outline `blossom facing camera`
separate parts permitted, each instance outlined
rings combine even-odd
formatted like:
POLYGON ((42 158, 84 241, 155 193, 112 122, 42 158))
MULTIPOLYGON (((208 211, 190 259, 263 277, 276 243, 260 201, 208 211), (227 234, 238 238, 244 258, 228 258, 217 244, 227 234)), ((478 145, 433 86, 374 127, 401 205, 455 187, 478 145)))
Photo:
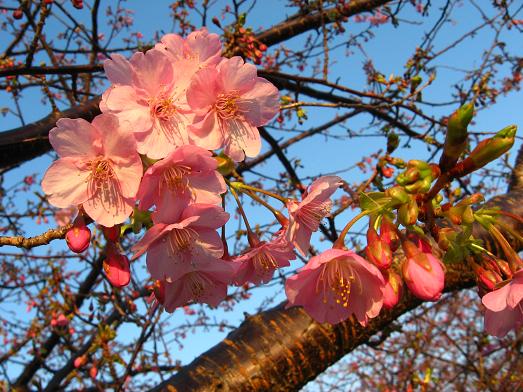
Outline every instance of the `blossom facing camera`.
POLYGON ((352 251, 340 249, 330 249, 311 258, 307 265, 300 269, 298 273, 287 280, 285 288, 288 300, 288 306, 296 306, 301 305, 310 316, 320 323, 326 322, 334 324, 344 321, 353 313, 362 326, 367 325, 369 319, 377 316, 382 308, 383 302, 382 286, 386 283, 379 269, 352 251))
POLYGON ((51 164, 42 181, 42 189, 47 194, 49 202, 56 207, 65 208, 81 204, 87 214, 97 223, 109 227, 124 222, 133 210, 135 198, 142 174, 142 164, 139 156, 136 152, 136 145, 134 139, 130 137, 128 132, 115 115, 103 114, 98 116, 90 123, 82 119, 61 119, 57 121, 57 126, 49 132, 49 141, 60 158, 51 164))

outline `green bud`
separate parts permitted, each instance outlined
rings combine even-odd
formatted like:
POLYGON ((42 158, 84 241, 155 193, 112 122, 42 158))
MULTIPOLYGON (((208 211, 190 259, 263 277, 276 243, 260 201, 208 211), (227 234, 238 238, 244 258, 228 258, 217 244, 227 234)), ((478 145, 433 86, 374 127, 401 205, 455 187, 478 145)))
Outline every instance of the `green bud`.
POLYGON ((403 226, 407 227, 415 224, 417 221, 419 210, 417 203, 414 198, 411 198, 407 204, 402 204, 398 210, 398 220, 403 226))
POLYGON ((397 207, 408 202, 410 199, 409 195, 407 194, 403 188, 404 187, 397 186, 393 186, 395 187, 390 188, 385 191, 385 196, 389 197, 392 199, 390 203, 391 207, 397 207))
POLYGON ((387 153, 390 154, 394 151, 396 150, 396 149, 399 145, 399 137, 396 133, 392 132, 389 132, 387 136, 387 153))
POLYGON ((399 174, 396 180, 399 185, 406 185, 414 183, 421 177, 420 172, 421 171, 414 167, 410 167, 405 171, 404 172, 399 174))
POLYGON ((234 162, 226 155, 223 152, 219 155, 214 158, 217 160, 218 165, 217 169, 220 174, 224 176, 230 175, 233 171, 235 167, 235 166, 234 162))
POLYGON ((439 164, 442 172, 446 172, 455 166, 456 163, 466 148, 467 144, 467 128, 473 116, 474 108, 473 103, 469 103, 462 106, 449 117, 447 127, 448 128, 445 140, 443 152, 439 164))
POLYGON ((502 129, 494 136, 488 139, 481 141, 471 153, 467 159, 473 163, 473 170, 481 168, 504 154, 513 146, 517 129, 517 125, 511 125, 502 129))

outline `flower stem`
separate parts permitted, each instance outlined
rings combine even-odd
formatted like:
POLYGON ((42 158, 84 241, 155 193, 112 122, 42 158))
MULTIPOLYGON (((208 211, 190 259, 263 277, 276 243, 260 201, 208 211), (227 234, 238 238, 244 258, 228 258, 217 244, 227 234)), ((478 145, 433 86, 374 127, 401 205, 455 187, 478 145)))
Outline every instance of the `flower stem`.
POLYGON ((345 247, 345 238, 350 229, 358 220, 367 215, 371 212, 367 210, 363 210, 351 220, 347 223, 340 234, 340 235, 333 245, 333 248, 336 248, 341 249, 345 247))
POLYGON ((269 191, 267 191, 263 189, 255 187, 239 182, 229 182, 229 184, 231 188, 235 188, 239 190, 242 189, 250 190, 250 191, 262 193, 266 195, 274 198, 280 201, 285 204, 286 202, 287 204, 288 199, 269 191))
POLYGON ((233 187, 231 185, 230 189, 231 193, 235 199, 238 206, 238 209, 245 223, 249 242, 250 245, 252 246, 256 245, 251 242, 256 242, 254 239, 253 233, 245 213, 241 203, 237 194, 233 187))

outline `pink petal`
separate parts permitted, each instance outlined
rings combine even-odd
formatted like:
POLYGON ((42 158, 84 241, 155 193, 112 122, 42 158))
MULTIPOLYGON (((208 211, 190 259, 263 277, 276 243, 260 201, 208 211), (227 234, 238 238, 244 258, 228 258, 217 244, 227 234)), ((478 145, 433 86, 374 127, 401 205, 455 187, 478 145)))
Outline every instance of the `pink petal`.
POLYGON ((241 57, 236 56, 229 59, 225 59, 217 65, 217 69, 219 73, 218 80, 220 86, 223 91, 228 92, 235 91, 242 95, 253 88, 256 82, 257 75, 257 71, 255 66, 251 64, 245 63, 241 57))
POLYGON ((118 116, 119 120, 128 122, 131 127, 133 132, 144 132, 150 130, 153 125, 148 104, 140 97, 136 93, 135 88, 128 86, 113 86, 104 93, 102 97, 102 102, 100 107, 103 112, 110 112, 118 116))
POLYGON ((58 120, 55 127, 49 133, 49 140, 54 149, 60 157, 87 157, 97 155, 98 151, 95 146, 99 146, 99 142, 95 141, 98 137, 98 133, 94 131, 92 125, 88 122, 82 119, 75 119, 63 118, 58 120))
POLYGON ((218 93, 216 84, 216 80, 218 76, 217 70, 213 68, 204 68, 194 75, 187 91, 187 101, 189 105, 197 114, 204 115, 212 106, 216 101, 218 93))
POLYGON ((224 142, 223 134, 220 129, 219 124, 214 111, 210 111, 206 116, 199 121, 189 126, 190 137, 193 143, 196 145, 209 150, 214 150, 222 147, 224 142))
POLYGON ((253 88, 242 95, 238 103, 239 108, 244 112, 246 117, 250 123, 256 126, 261 126, 267 124, 279 111, 279 93, 277 88, 273 84, 266 80, 258 77, 253 88))
POLYGON ((132 66, 130 62, 123 56, 119 54, 113 54, 110 59, 105 60, 103 65, 107 78, 113 83, 121 84, 126 85, 131 85, 133 82, 133 77, 134 71, 132 66))
POLYGON ((83 203, 88 197, 87 180, 90 175, 89 171, 82 171, 78 169, 75 158, 62 158, 52 163, 46 172, 42 181, 42 188, 48 197, 49 202, 53 205, 60 208, 65 208, 83 203))

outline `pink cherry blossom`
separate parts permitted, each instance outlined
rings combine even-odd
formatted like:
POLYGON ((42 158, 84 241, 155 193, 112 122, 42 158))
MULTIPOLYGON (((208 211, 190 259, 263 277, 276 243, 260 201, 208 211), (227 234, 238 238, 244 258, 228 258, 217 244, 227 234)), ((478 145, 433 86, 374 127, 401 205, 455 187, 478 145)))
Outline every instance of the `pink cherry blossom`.
POLYGON ((77 224, 67 231, 65 238, 67 245, 71 251, 77 253, 81 253, 85 251, 89 247, 91 238, 91 232, 89 228, 84 224, 77 224))
POLYGON ((221 207, 207 204, 193 204, 184 208, 177 206, 181 203, 173 203, 173 210, 169 211, 170 215, 155 215, 156 223, 133 248, 135 259, 147 252, 147 265, 149 272, 154 279, 174 281, 181 275, 199 268, 200 263, 207 264, 223 256, 223 245, 220 237, 216 230, 227 222, 229 215, 221 207))
POLYGON ((279 111, 278 91, 275 86, 266 80, 257 76, 256 66, 250 64, 246 64, 241 57, 234 57, 230 59, 225 59, 215 67, 206 67, 195 74, 187 91, 187 101, 196 115, 194 123, 190 128, 193 143, 207 149, 212 150, 224 147, 225 153, 235 161, 242 161, 245 156, 252 157, 256 156, 261 148, 261 140, 257 127, 267 124, 279 111))
POLYGON ((424 253, 420 250, 411 241, 404 241, 403 246, 407 257, 402 267, 403 277, 410 291, 417 297, 423 300, 430 301, 436 301, 441 297, 444 286, 444 278, 445 276, 442 263, 440 260, 430 253, 424 253))
POLYGON ((193 302, 202 303, 206 303, 215 307, 224 299, 227 294, 227 286, 231 281, 236 271, 234 263, 227 261, 216 259, 200 263, 198 269, 191 270, 171 282, 167 280, 163 281, 163 305, 168 312, 172 312, 177 308, 193 302))
POLYGON ((156 205, 159 210, 165 209, 176 200, 187 199, 194 203, 219 204, 222 200, 220 195, 226 191, 224 179, 217 171, 217 162, 209 151, 196 146, 186 145, 176 149, 165 158, 148 168, 143 177, 137 196, 140 201, 139 208, 143 210, 149 209, 152 205, 156 205))
POLYGON ((91 124, 83 119, 59 119, 56 126, 50 132, 48 139, 60 158, 49 167, 42 182, 42 189, 48 196, 49 202, 56 207, 65 208, 81 204, 88 215, 99 224, 109 227, 122 222, 131 214, 142 174, 142 164, 139 156, 136 152, 136 145, 134 139, 129 137, 129 131, 119 122, 117 117, 109 114, 98 115, 91 124))
POLYGON ((186 102, 186 90, 189 80, 184 69, 176 69, 164 53, 153 48, 145 53, 135 53, 129 61, 118 55, 113 55, 112 59, 104 61, 104 67, 109 79, 113 84, 102 96, 100 107, 103 112, 109 112, 116 115, 122 121, 127 121, 130 125, 136 139, 138 152, 154 159, 165 158, 175 147, 190 143, 186 127, 192 122, 192 116, 186 102))
POLYGON ((523 326, 523 269, 521 269, 513 275, 513 279, 502 287, 483 296, 482 303, 486 307, 484 320, 485 326, 485 330, 490 334, 500 338, 505 336, 511 329, 517 329, 523 326))
POLYGON ((288 241, 294 244, 300 253, 304 256, 307 254, 312 233, 318 230, 321 220, 330 213, 332 203, 330 199, 332 195, 341 184, 341 179, 336 176, 324 176, 315 180, 303 196, 303 200, 299 203, 293 199, 286 204, 289 211, 289 223, 287 229, 287 237, 288 241))
POLYGON ((285 288, 289 302, 288 306, 294 306, 301 305, 310 316, 320 323, 326 322, 334 324, 344 321, 353 313, 361 325, 365 326, 370 318, 376 317, 382 308, 383 300, 382 288, 384 280, 378 268, 368 262, 352 251, 340 249, 330 249, 318 255, 312 257, 305 267, 301 268, 298 273, 287 280, 285 288))
POLYGON ((130 269, 130 263, 128 258, 124 255, 120 254, 115 246, 109 243, 107 250, 107 254, 106 258, 103 263, 103 268, 107 278, 112 285, 116 287, 124 287, 128 285, 130 281, 131 276, 130 269))
POLYGON ((156 44, 155 48, 164 52, 179 69, 184 69, 192 74, 203 68, 216 65, 221 59, 221 50, 222 48, 219 36, 213 33, 209 33, 205 27, 189 34, 185 39, 176 34, 168 34, 163 36, 160 43, 156 44))
POLYGON ((262 283, 266 283, 271 280, 275 270, 290 265, 289 261, 297 258, 293 251, 293 247, 281 234, 269 242, 261 241, 257 240, 257 244, 243 254, 233 259, 239 266, 238 271, 234 279, 235 285, 241 285, 248 282, 258 285, 262 283))

